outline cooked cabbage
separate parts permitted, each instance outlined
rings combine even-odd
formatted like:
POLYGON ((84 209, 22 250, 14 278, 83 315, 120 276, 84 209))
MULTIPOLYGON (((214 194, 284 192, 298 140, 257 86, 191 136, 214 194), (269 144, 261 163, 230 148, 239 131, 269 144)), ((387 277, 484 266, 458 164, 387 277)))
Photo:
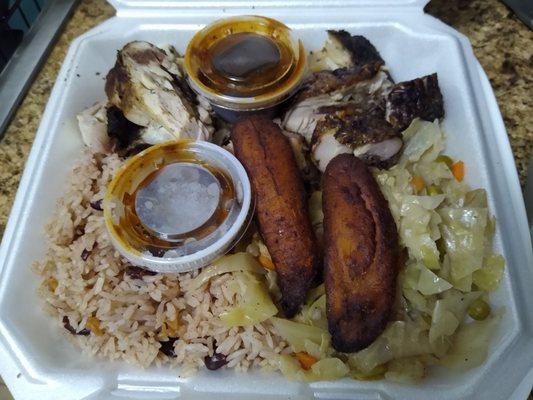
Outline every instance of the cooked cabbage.
POLYGON ((383 379, 387 370, 387 364, 381 364, 372 370, 367 372, 362 372, 355 369, 351 369, 349 375, 351 378, 359 380, 376 380, 383 379))
POLYGON ((270 269, 266 269, 265 277, 268 290, 271 295, 272 298, 276 301, 280 301, 281 297, 282 297, 280 288, 279 287, 277 281, 277 272, 274 270, 270 269))
POLYGON ((322 209, 322 191, 314 191, 311 195, 309 199, 309 212, 310 218, 312 225, 322 223, 324 215, 322 209))
POLYGON ((330 336, 327 330, 321 328, 308 325, 281 318, 272 317, 270 320, 280 336, 289 343, 295 352, 302 351, 306 351, 305 341, 308 340, 320 346, 325 341, 330 342, 330 336))
POLYGON ((474 321, 470 323, 462 325, 454 337, 449 353, 439 361, 441 365, 459 370, 465 370, 479 366, 484 362, 487 356, 490 340, 494 333, 500 319, 500 315, 495 315, 482 321, 474 321))
POLYGON ((447 349, 447 345, 449 342, 449 336, 452 336, 465 316, 469 305, 476 299, 481 296, 481 292, 462 293, 454 289, 450 289, 443 294, 443 298, 436 301, 432 314, 431 326, 429 332, 429 341, 435 353, 440 354, 447 349))
POLYGON ((400 160, 400 165, 409 162, 415 162, 422 159, 427 162, 435 160, 438 155, 445 148, 445 138, 443 133, 440 128, 438 121, 430 122, 417 120, 412 122, 411 126, 407 130, 406 134, 404 138, 408 137, 400 160), (411 131, 414 131, 411 137, 411 131))
POLYGON ((424 363, 419 359, 415 357, 411 357, 407 358, 404 358, 392 360, 387 367, 387 372, 385 372, 385 378, 388 380, 401 383, 415 383, 419 381, 424 377, 425 371, 424 363))
POLYGON ((426 296, 440 293, 453 287, 450 283, 430 270, 425 265, 418 263, 409 263, 400 274, 400 284, 406 289, 411 289, 416 290, 426 296))
POLYGON ((189 290, 196 290, 215 276, 230 272, 243 271, 247 271, 259 274, 263 274, 264 270, 255 258, 251 254, 243 252, 223 256, 216 260, 208 267, 204 268, 200 274, 190 282, 187 288, 189 290))
POLYGON ((439 186, 445 182, 453 179, 453 175, 449 168, 445 163, 437 162, 431 162, 429 163, 418 163, 412 166, 413 174, 420 176, 423 178, 426 185, 434 185, 439 186))
POLYGON ((415 330, 410 335, 415 341, 405 343, 397 321, 391 322, 383 334, 367 349, 349 356, 350 375, 357 378, 375 374, 376 369, 386 369, 385 378, 401 382, 415 381, 424 375, 424 366, 442 359, 441 364, 452 367, 457 366, 468 342, 473 342, 469 349, 476 355, 466 357, 471 361, 459 363, 461 367, 477 365, 485 357, 489 343, 482 324, 465 325, 468 306, 487 292, 496 289, 503 275, 504 259, 492 251, 492 239, 496 225, 489 213, 486 191, 482 189, 471 190, 466 183, 457 181, 451 172, 446 157, 438 157, 444 146, 444 136, 437 122, 432 123, 415 120, 403 133, 405 148, 399 164, 388 170, 375 170, 375 176, 388 202, 397 225, 401 242, 407 248, 409 257, 399 276, 400 296, 394 318, 404 321, 405 329, 415 330), (414 176, 420 176, 426 186, 415 195, 411 182, 414 176), (472 339, 473 331, 479 333, 479 339, 472 339), (407 351, 397 351, 397 342, 407 351))
POLYGON ((362 351, 349 355, 348 360, 348 364, 356 370, 364 373, 368 373, 380 365, 384 364, 393 359, 399 358, 410 357, 430 353, 431 349, 427 334, 427 329, 423 322, 418 323, 414 321, 395 321, 390 324, 381 336, 368 347, 362 351))
POLYGON ((323 283, 318 286, 308 291, 306 298, 306 304, 309 305, 313 303, 319 298, 323 295, 325 294, 325 284, 323 283))
POLYGON ((434 269, 440 268, 439 259, 439 253, 434 240, 431 236, 430 224, 433 211, 426 208, 414 201, 407 198, 402 204, 401 208, 400 234, 400 238, 403 244, 407 247, 410 257, 422 262, 429 268, 434 269))
POLYGON ((312 193, 309 199, 309 214, 311 223, 314 231, 318 238, 321 238, 323 234, 323 221, 324 215, 322 209, 322 191, 316 191, 312 193))
POLYGON ((230 310, 221 314, 220 318, 223 323, 228 326, 245 326, 254 325, 264 321, 278 313, 277 308, 272 301, 266 288, 264 282, 259 280, 258 277, 248 272, 240 272, 235 274, 236 279, 240 280, 242 291, 239 304, 230 310))
MULTIPOLYGON (((256 259, 256 266, 259 265, 262 270, 262 272, 265 276, 265 282, 269 292, 271 296, 275 301, 279 301, 281 298, 281 292, 278 285, 277 280, 277 272, 273 269, 269 269, 262 267, 256 259)), ((257 232, 253 237, 251 243, 247 246, 246 251, 254 257, 258 257, 262 256, 271 259, 271 257, 266 246, 262 240, 261 236, 257 232)))
POLYGON ((478 189, 472 190, 467 192, 464 197, 464 206, 467 207, 488 208, 488 202, 486 192, 484 189, 478 189))
POLYGON ((438 210, 443 222, 441 226, 441 230, 445 245, 447 254, 449 255, 451 267, 451 276, 455 281, 471 274, 482 267, 483 256, 485 249, 485 230, 487 223, 487 217, 488 213, 486 208, 479 208, 468 207, 464 208, 445 208, 438 210))
POLYGON ((303 306, 301 312, 294 318, 299 322, 318 327, 327 330, 326 301, 326 296, 327 295, 323 294, 312 302, 310 304, 308 303, 303 306))
POLYGON ((348 365, 355 371, 365 374, 370 374, 379 366, 383 365, 394 358, 392 350, 388 345, 388 340, 382 335, 375 340, 370 346, 363 350, 348 356, 348 365))
POLYGON ((290 380, 303 381, 311 382, 316 381, 334 380, 339 379, 347 375, 349 368, 338 358, 327 358, 320 360, 313 364, 309 370, 302 369, 297 360, 291 356, 287 355, 279 355, 276 359, 278 363, 278 367, 286 378, 290 380))
POLYGON ((484 259, 482 268, 477 270, 472 274, 473 282, 479 290, 488 291, 492 291, 497 288, 502 277, 505 263, 504 258, 500 255, 492 254, 484 258, 484 259))
POLYGON ((332 380, 340 379, 348 374, 349 368, 338 358, 333 357, 320 360, 314 364, 309 371, 306 371, 306 379, 309 381, 332 380))
POLYGON ((315 343, 315 342, 305 338, 303 346, 306 352, 314 357, 315 359, 320 360, 328 357, 334 352, 330 342, 330 337, 327 335, 323 335, 320 344, 315 343))
POLYGON ((432 299, 431 297, 422 295, 421 293, 416 290, 404 287, 402 291, 403 296, 409 303, 412 309, 428 314, 430 314, 433 308, 430 303, 432 299))
POLYGON ((440 293, 449 289, 453 286, 444 279, 440 277, 434 273, 424 266, 419 265, 420 275, 419 274, 417 289, 424 295, 430 295, 440 293))

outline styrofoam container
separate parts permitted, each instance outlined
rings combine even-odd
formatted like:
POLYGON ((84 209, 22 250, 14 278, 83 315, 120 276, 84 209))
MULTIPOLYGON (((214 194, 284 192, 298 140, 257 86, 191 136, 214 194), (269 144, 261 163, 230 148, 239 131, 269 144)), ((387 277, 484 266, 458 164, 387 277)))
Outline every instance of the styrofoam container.
POLYGON ((0 372, 16 399, 204 399, 216 396, 217 400, 250 398, 287 399, 433 399, 522 399, 531 387, 533 356, 533 257, 524 206, 514 162, 505 128, 487 77, 474 57, 468 39, 422 11, 425 0, 292 0, 155 1, 141 0, 114 0, 118 15, 74 41, 61 69, 28 160, 0 251, 0 372), (483 366, 463 373, 432 369, 428 378, 418 385, 403 385, 382 381, 347 380, 312 383, 289 382, 279 374, 253 370, 245 374, 226 370, 215 372, 201 371, 195 378, 181 378, 179 370, 164 368, 141 369, 122 363, 112 363, 85 356, 64 338, 58 326, 41 310, 42 302, 35 293, 39 280, 30 267, 33 261, 42 257, 45 251, 43 228, 65 188, 66 179, 83 145, 76 124, 76 113, 104 97, 104 82, 102 78, 115 62, 116 50, 134 39, 173 44, 182 52, 195 31, 217 18, 239 14, 259 14, 279 19, 294 29, 309 50, 321 47, 326 38, 325 29, 343 29, 368 37, 385 59, 395 80, 402 81, 437 71, 445 102, 444 126, 449 135, 447 153, 466 162, 468 184, 487 188, 491 208, 498 220, 495 249, 504 255, 507 265, 501 286, 491 299, 497 307, 505 307, 505 314, 493 341, 488 359, 483 366))

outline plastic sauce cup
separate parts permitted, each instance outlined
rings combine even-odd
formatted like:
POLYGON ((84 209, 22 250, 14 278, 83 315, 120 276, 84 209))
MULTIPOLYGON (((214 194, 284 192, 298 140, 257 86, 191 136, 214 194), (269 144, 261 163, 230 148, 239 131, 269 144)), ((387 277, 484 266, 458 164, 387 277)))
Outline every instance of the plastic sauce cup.
POLYGON ((260 16, 237 16, 215 21, 196 33, 189 43, 185 55, 185 68, 191 88, 198 94, 207 98, 215 111, 225 120, 233 122, 240 117, 255 113, 272 113, 298 89, 306 71, 306 53, 302 42, 294 37, 290 29, 280 21, 260 16))
POLYGON ((253 214, 253 207, 250 183, 242 165, 231 153, 211 143, 200 141, 176 141, 152 146, 131 158, 118 172, 110 183, 103 203, 105 223, 112 242, 118 251, 133 264, 161 273, 184 272, 200 268, 227 252, 241 237, 248 226, 253 214))

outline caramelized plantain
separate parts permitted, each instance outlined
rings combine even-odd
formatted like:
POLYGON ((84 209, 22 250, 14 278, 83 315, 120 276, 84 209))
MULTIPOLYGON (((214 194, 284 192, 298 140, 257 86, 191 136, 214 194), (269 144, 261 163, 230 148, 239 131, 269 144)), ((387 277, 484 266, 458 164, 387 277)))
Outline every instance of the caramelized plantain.
POLYGON ((316 242, 309 218, 306 196, 302 179, 290 144, 277 125, 267 118, 255 116, 239 121, 233 126, 232 137, 235 154, 244 166, 250 178, 256 201, 256 215, 260 231, 267 246, 278 273, 279 284, 282 295, 281 305, 286 316, 293 317, 305 299, 306 293, 312 284, 318 268, 319 261, 316 242))
POLYGON ((339 352, 354 352, 366 348, 382 333, 390 317, 395 297, 395 291, 400 255, 397 230, 387 202, 383 196, 371 172, 364 162, 350 154, 337 155, 328 165, 323 178, 323 197, 325 256, 325 277, 328 324, 333 346, 339 352))

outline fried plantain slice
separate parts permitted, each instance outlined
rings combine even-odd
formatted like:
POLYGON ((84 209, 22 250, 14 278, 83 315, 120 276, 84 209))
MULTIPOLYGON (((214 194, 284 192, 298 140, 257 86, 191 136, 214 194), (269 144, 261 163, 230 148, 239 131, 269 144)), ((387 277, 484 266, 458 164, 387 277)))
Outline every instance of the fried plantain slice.
POLYGON ((382 333, 390 317, 395 297, 395 291, 400 255, 397 230, 387 202, 383 196, 371 172, 363 161, 350 154, 337 155, 328 165, 323 178, 323 197, 325 256, 324 262, 328 326, 332 337, 332 345, 339 352, 354 352, 366 348, 382 333))
POLYGON ((255 116, 239 121, 233 126, 232 137, 235 154, 244 166, 250 178, 256 201, 256 215, 260 231, 267 246, 278 273, 279 284, 282 295, 281 305, 286 316, 290 317, 294 316, 305 299, 306 294, 312 283, 318 269, 319 261, 317 245, 309 218, 305 189, 290 143, 277 125, 267 118, 255 116))

